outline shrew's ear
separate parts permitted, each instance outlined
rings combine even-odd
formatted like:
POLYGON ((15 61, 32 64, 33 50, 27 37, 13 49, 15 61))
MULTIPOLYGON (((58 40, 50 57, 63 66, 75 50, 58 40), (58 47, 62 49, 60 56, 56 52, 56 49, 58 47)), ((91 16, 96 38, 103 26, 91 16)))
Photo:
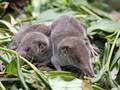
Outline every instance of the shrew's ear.
POLYGON ((38 47, 39 51, 39 53, 45 53, 43 52, 47 51, 48 46, 47 43, 41 41, 37 41, 36 43, 38 47))
POLYGON ((60 48, 58 49, 60 53, 67 53, 72 51, 72 47, 68 46, 60 46, 62 47, 58 47, 60 48))
POLYGON ((44 46, 47 46, 47 43, 40 41, 36 41, 35 44, 38 45, 39 49, 40 48, 44 46))

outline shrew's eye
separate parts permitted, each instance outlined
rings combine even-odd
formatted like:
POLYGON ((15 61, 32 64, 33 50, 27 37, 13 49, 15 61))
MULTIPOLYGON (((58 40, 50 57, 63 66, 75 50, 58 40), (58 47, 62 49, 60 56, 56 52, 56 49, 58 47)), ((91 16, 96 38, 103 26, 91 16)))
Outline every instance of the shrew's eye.
POLYGON ((29 46, 28 48, 25 49, 26 52, 29 52, 30 50, 29 46))

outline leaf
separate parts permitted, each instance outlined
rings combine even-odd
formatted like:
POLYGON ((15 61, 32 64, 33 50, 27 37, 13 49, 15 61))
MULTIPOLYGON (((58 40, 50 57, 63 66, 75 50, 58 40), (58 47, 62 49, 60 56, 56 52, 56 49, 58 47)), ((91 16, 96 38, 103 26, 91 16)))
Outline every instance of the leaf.
MULTIPOLYGON (((27 70, 23 69, 26 71, 22 74, 24 74, 25 81, 34 88, 36 89, 34 90, 41 90, 41 88, 46 88, 48 87, 45 87, 42 83, 42 81, 38 78, 40 77, 37 77, 36 73, 32 70, 27 70), (26 72, 26 73, 25 74, 25 72, 26 72)), ((45 90, 47 89, 43 89, 45 90)), ((32 89, 31 88, 31 90, 32 90, 32 89)))
POLYGON ((104 53, 102 61, 101 64, 102 62, 102 67, 104 67, 107 61, 108 55, 109 57, 110 49, 110 43, 105 43, 104 51, 103 55, 104 53))
POLYGON ((22 70, 21 70, 20 57, 17 53, 16 55, 16 59, 17 69, 18 76, 21 82, 25 89, 25 90, 29 90, 29 89, 25 81, 25 78, 24 78, 22 70))
POLYGON ((114 69, 114 65, 119 61, 120 61, 120 47, 115 54, 115 55, 111 63, 110 68, 113 69, 114 69))
POLYGON ((83 5, 87 6, 88 4, 87 0, 70 0, 70 3, 75 6, 79 7, 79 6, 83 5))
POLYGON ((9 63, 9 61, 3 57, 1 56, 0 55, 0 60, 5 63, 9 63))
POLYGON ((120 47, 120 38, 118 38, 118 40, 116 42, 116 46, 119 47, 120 47))
POLYGON ((118 65, 120 68, 120 58, 118 61, 118 65))
POLYGON ((33 16, 39 16, 40 14, 41 1, 42 0, 32 0, 33 11, 32 12, 33 16), (37 2, 39 3, 36 3, 37 2))
POLYGON ((59 17, 59 16, 66 15, 72 15, 72 12, 65 12, 57 13, 55 9, 49 9, 49 10, 42 12, 39 17, 38 17, 36 21, 32 22, 35 23, 36 23, 39 24, 37 23, 47 22, 55 19, 59 17))
POLYGON ((19 81, 19 79, 18 78, 6 77, 2 77, 1 79, 0 77, 0 81, 4 82, 7 81, 11 81, 11 82, 15 81, 19 81))
POLYGON ((57 78, 51 79, 49 78, 48 80, 50 84, 50 86, 51 86, 53 90, 82 90, 82 80, 76 79, 73 80, 68 82, 69 81, 65 81, 59 77, 55 77, 57 78))
POLYGON ((7 90, 2 83, 1 81, 0 83, 0 89, 5 90, 7 90))
POLYGON ((106 90, 102 88, 101 87, 96 85, 92 85, 93 90, 106 90))
POLYGON ((76 78, 71 72, 61 71, 50 71, 48 77, 53 78, 57 77, 58 76, 65 80, 69 81, 75 79, 76 78))
POLYGON ((49 74, 51 75, 48 76, 48 80, 53 90, 67 90, 65 89, 70 90, 92 90, 91 83, 90 85, 90 80, 81 80, 74 77, 72 73, 64 71, 50 71, 49 74), (57 86, 56 84, 57 82, 57 86))
POLYGON ((103 76, 105 72, 105 67, 103 67, 99 72, 96 77, 92 82, 94 83, 99 81, 103 76))
POLYGON ((6 67, 6 73, 9 75, 13 75, 17 76, 17 68, 16 61, 14 60, 10 62, 6 67))
MULTIPOLYGON (((115 87, 110 90, 120 90, 116 87, 115 87)), ((120 86, 119 85, 119 87, 120 87, 120 86)))
POLYGON ((91 23, 91 25, 88 29, 88 33, 90 33, 94 31, 99 30, 110 33, 114 32, 118 30, 120 30, 120 23, 115 21, 104 19, 102 20, 101 20, 91 23))
POLYGON ((0 4, 0 19, 5 13, 5 11, 9 4, 8 2, 3 2, 1 3, 0 4))
POLYGON ((11 63, 12 59, 12 55, 8 53, 5 53, 1 54, 1 60, 5 63, 11 63), (4 59, 4 60, 3 61, 3 59, 4 59))
POLYGON ((11 90, 19 90, 15 84, 13 84, 12 86, 11 84, 11 88, 10 86, 11 90))
POLYGON ((16 21, 15 19, 12 15, 9 15, 11 20, 11 24, 12 26, 18 23, 16 21))
POLYGON ((108 73, 107 71, 108 76, 106 76, 106 80, 108 83, 108 85, 112 86, 110 87, 115 87, 116 86, 113 79, 114 78, 116 77, 114 73, 112 76, 112 72, 111 74, 109 70, 108 73))
MULTIPOLYGON (((105 18, 113 20, 113 17, 108 13, 100 9, 98 9, 94 7, 91 6, 89 7, 90 9, 91 10, 96 13, 96 14, 105 18)), ((100 3, 99 6, 101 6, 100 3)), ((98 2, 97 1, 97 3, 98 3, 98 2)), ((102 4, 103 6, 103 3, 102 4)))
POLYGON ((112 71, 110 73, 112 81, 113 80, 115 80, 117 76, 118 71, 119 73, 119 68, 118 67, 114 67, 112 71))
POLYGON ((8 27, 9 28, 9 32, 13 33, 13 34, 17 33, 17 29, 16 31, 15 27, 12 26, 9 22, 2 20, 0 20, 0 23, 2 23, 8 27))
POLYGON ((64 71, 50 71, 49 74, 52 75, 56 75, 54 76, 59 75, 72 75, 72 76, 74 75, 70 72, 64 71))

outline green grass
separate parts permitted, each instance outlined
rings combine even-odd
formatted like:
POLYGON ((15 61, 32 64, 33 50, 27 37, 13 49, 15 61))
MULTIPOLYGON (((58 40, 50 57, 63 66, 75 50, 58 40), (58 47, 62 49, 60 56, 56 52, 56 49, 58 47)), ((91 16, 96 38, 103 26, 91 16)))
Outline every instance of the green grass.
MULTIPOLYGON (((0 24, 0 62, 2 62, 5 66, 2 71, 1 69, 0 76, 0 89, 3 90, 11 90, 15 89, 16 90, 20 89, 24 90, 33 90, 31 89, 40 90, 50 90, 54 89, 50 82, 51 78, 55 81, 59 80, 55 77, 62 77, 65 81, 69 82, 74 79, 76 79, 74 75, 69 72, 67 72, 61 71, 63 72, 54 71, 52 72, 42 71, 38 69, 30 62, 24 58, 20 56, 14 51, 9 49, 9 45, 11 41, 13 36, 16 34, 20 27, 21 26, 27 22, 34 24, 44 23, 45 24, 52 23, 53 20, 58 17, 62 15, 71 15, 76 18, 80 20, 87 28, 88 36, 90 36, 95 43, 100 49, 102 53, 94 58, 94 68, 96 72, 96 77, 91 79, 87 78, 88 82, 90 79, 92 83, 87 85, 89 86, 93 87, 93 90, 105 90, 116 89, 120 89, 120 85, 118 72, 120 72, 120 50, 119 46, 120 40, 120 22, 114 20, 114 18, 110 17, 109 13, 108 13, 97 8, 96 8, 91 4, 84 0, 41 0, 39 4, 39 5, 33 1, 31 1, 31 3, 26 6, 26 11, 24 11, 21 15, 20 13, 16 11, 16 13, 19 13, 19 17, 16 17, 14 13, 3 13, 7 10, 3 7, 6 5, 6 4, 0 4, 0 7, 4 8, 0 9, 2 13, 0 17, 1 17, 0 24), (16 60, 12 60, 12 56, 16 56, 16 60), (30 68, 28 69, 24 67, 25 65, 30 68), (101 14, 101 16, 99 16, 99 11, 101 14), (24 64, 20 63, 24 62, 24 64), (53 77, 55 78, 54 80, 53 77)), ((81 80, 85 83, 84 79, 77 78, 77 79, 81 80)), ((13 7, 16 9, 19 7, 13 7)), ((52 84, 56 84, 53 81, 52 84)), ((6 0, 3 0, 3 3, 6 0)), ((65 83, 67 82, 62 82, 65 83)))

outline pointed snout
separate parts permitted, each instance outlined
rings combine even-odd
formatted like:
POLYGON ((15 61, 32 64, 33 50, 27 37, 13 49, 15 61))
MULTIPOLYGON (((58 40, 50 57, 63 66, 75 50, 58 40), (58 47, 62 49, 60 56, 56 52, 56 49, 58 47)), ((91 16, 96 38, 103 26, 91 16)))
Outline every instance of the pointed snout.
POLYGON ((89 77, 95 77, 95 75, 94 71, 92 67, 85 66, 83 72, 84 70, 84 74, 89 77))

